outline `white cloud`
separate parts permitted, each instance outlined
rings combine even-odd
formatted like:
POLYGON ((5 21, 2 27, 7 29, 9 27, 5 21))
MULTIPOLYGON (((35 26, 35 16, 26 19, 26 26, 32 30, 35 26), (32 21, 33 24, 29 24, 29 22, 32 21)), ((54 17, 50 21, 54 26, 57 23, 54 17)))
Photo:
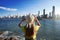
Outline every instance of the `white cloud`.
POLYGON ((9 8, 0 6, 0 9, 8 11, 17 11, 17 9, 13 8, 9 8))

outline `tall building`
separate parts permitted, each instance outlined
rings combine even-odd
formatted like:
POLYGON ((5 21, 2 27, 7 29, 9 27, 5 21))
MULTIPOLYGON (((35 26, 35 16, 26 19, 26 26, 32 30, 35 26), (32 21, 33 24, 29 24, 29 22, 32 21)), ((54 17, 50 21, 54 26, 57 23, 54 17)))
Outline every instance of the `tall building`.
POLYGON ((40 11, 38 11, 38 17, 37 15, 38 20, 42 19, 40 17, 40 11))
POLYGON ((52 18, 55 18, 55 6, 53 6, 52 9, 52 18))
POLYGON ((49 14, 45 14, 45 9, 43 9, 43 18, 47 18, 47 15, 49 14))
POLYGON ((43 9, 43 16, 45 16, 45 9, 43 9))
POLYGON ((43 18, 45 18, 45 9, 43 9, 43 18))
POLYGON ((51 12, 49 12, 49 18, 51 18, 51 12))
POLYGON ((38 11, 38 16, 40 16, 40 11, 38 11))

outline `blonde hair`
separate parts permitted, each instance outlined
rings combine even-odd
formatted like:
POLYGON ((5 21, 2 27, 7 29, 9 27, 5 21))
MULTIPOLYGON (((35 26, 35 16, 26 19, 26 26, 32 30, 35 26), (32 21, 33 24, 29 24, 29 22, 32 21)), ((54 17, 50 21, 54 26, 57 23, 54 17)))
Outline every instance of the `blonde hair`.
POLYGON ((29 23, 33 23, 35 18, 33 15, 27 15, 26 18, 26 22, 32 21, 29 23))

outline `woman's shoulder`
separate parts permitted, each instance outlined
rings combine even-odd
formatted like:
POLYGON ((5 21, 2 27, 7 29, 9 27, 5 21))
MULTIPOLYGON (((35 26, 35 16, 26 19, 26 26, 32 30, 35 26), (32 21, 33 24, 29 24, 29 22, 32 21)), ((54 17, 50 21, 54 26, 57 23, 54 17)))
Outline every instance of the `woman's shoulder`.
POLYGON ((40 26, 36 25, 34 27, 35 30, 38 30, 40 26))

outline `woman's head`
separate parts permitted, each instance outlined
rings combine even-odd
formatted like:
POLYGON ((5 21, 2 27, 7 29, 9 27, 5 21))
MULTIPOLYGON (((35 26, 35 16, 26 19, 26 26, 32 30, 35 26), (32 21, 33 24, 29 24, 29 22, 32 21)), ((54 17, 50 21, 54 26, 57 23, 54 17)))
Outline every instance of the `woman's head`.
POLYGON ((24 18, 26 18, 26 22, 29 23, 35 22, 34 21, 35 17, 32 15, 28 15, 24 18))

